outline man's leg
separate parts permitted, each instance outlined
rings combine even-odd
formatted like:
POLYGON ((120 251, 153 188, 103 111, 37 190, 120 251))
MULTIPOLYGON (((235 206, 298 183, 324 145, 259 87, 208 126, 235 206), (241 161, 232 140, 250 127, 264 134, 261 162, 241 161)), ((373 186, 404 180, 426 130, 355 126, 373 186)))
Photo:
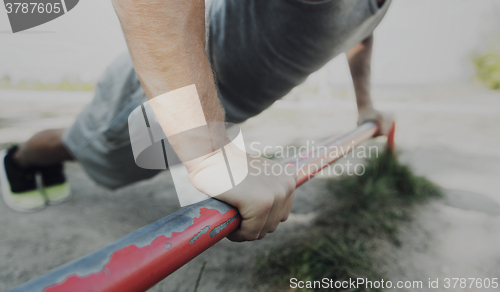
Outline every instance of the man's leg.
POLYGON ((61 139, 64 129, 51 129, 42 131, 34 135, 26 142, 19 146, 18 150, 14 154, 14 160, 23 168, 40 167, 54 165, 66 161, 72 160, 74 159, 63 144, 61 139))
POLYGON ((44 207, 47 204, 56 204, 66 200, 70 197, 70 188, 66 181, 63 171, 62 161, 73 159, 62 143, 61 138, 63 130, 58 128, 57 130, 47 130, 36 134, 21 146, 14 146, 7 150, 3 150, 0 156, 0 180, 2 188, 1 190, 2 196, 6 204, 12 209, 23 212, 34 211, 44 207))
POLYGON ((143 89, 134 69, 130 56, 126 53, 117 58, 106 70, 95 87, 95 96, 89 105, 81 112, 72 126, 63 132, 61 139, 63 145, 80 165, 87 175, 100 185, 110 189, 115 189, 129 185, 135 182, 150 178, 158 174, 160 170, 143 169, 136 165, 130 142, 128 119, 131 112, 147 100, 143 89))
POLYGON ((129 56, 124 54, 111 64, 96 86, 95 96, 91 103, 81 112, 72 126, 68 130, 59 129, 47 130, 36 134, 25 143, 19 146, 14 146, 7 150, 0 151, 0 178, 1 192, 4 200, 9 207, 18 211, 33 211, 45 206, 47 202, 51 204, 59 202, 69 196, 69 186, 65 181, 62 162, 75 159, 93 180, 108 188, 116 188, 156 175, 158 171, 141 169, 136 165, 133 157, 128 133, 127 120, 130 112, 146 100, 145 96, 134 70, 129 56))

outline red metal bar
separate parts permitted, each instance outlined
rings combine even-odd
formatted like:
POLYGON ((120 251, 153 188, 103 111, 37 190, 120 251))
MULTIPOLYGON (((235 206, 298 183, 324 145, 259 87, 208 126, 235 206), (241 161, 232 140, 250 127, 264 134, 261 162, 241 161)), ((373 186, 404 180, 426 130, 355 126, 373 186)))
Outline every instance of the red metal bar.
POLYGON ((394 154, 396 150, 395 147, 395 128, 396 126, 394 121, 389 132, 387 136, 387 143, 386 147, 394 154))
POLYGON ((362 142, 374 136, 378 132, 378 127, 374 122, 369 122, 361 125, 354 130, 342 136, 327 142, 316 148, 317 150, 288 163, 289 164, 298 164, 301 171, 298 172, 297 187, 299 186, 311 178, 324 168, 337 160, 351 151, 362 142), (325 149, 329 150, 326 152, 323 150, 325 149))
MULTIPOLYGON (((207 200, 191 205, 134 232, 96 251, 53 270, 41 277, 26 283, 11 291, 39 291, 52 292, 107 291, 134 292, 147 290, 198 255, 238 228, 241 220, 237 210, 231 206, 215 199, 207 200)), ((322 154, 325 148, 317 147, 317 150, 288 163, 300 169, 298 176, 297 186, 299 186, 319 172, 320 170, 355 148, 359 144, 373 136, 379 130, 375 123, 370 122, 362 125, 353 131, 339 138, 330 141, 322 145, 333 152, 322 154), (331 155, 335 150, 338 155, 331 155)))

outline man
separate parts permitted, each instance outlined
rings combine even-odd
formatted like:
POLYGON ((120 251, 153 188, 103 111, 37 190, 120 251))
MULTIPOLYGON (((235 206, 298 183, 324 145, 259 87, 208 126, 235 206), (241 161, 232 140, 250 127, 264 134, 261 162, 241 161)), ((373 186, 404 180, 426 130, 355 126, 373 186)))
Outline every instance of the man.
MULTIPOLYGON (((127 126, 127 119, 131 111, 148 99, 194 84, 207 122, 241 122, 260 113, 337 55, 346 51, 354 83, 359 114, 358 124, 371 120, 379 122, 381 135, 388 132, 390 120, 373 108, 369 90, 370 78, 370 63, 373 40, 372 33, 385 14, 391 1, 375 0, 214 0, 209 4, 208 31, 205 26, 205 3, 201 0, 182 1, 164 0, 114 0, 113 4, 121 24, 131 56, 122 56, 111 65, 98 83, 94 99, 79 116, 73 126, 66 130, 48 130, 35 135, 23 145, 9 149, 6 153, 1 176, 3 197, 8 206, 18 211, 30 211, 65 200, 70 194, 62 172, 62 161, 74 159, 80 162, 87 173, 100 184, 110 188, 117 188, 155 175, 159 172, 136 167, 132 154, 127 126)), ((240 228, 228 237, 235 241, 262 239, 266 234, 275 230, 280 222, 286 220, 292 207, 295 177, 284 174, 277 176, 248 176, 241 184, 216 197, 238 208, 243 220, 240 228)), ((190 163, 185 163, 193 186, 205 193, 210 193, 212 179, 223 166, 209 154, 190 163)), ((195 118, 192 105, 181 100, 171 105, 170 114, 163 115, 162 131, 176 133, 195 118)), ((214 144, 223 143, 225 132, 212 131, 210 139, 214 144)), ((248 156, 248 160, 260 160, 251 165, 276 164, 263 158, 248 156)), ((183 143, 172 146, 177 153, 183 152, 183 143)))

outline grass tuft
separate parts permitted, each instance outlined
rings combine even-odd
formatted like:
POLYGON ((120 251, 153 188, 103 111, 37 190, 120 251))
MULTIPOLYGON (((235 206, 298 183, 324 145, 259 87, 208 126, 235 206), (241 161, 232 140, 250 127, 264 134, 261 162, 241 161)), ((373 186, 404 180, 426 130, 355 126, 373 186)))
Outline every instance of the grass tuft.
MULTIPOLYGON (((290 277, 305 281, 320 281, 325 278, 341 281, 353 278, 366 278, 376 281, 382 279, 383 275, 377 269, 374 259, 378 239, 387 240, 397 244, 396 233, 400 223, 411 219, 411 207, 418 203, 423 203, 429 199, 442 196, 440 189, 425 178, 414 175, 408 167, 400 163, 396 157, 389 153, 383 153, 380 157, 368 160, 365 173, 361 176, 347 176, 331 180, 328 185, 330 192, 335 199, 330 198, 323 203, 325 207, 318 217, 316 223, 322 233, 308 236, 291 244, 278 247, 257 258, 255 277, 277 287, 289 287, 290 277)), ((379 289, 339 290, 331 289, 322 291, 382 291, 379 289)), ((306 289, 296 289, 296 291, 309 291, 306 289)))
MULTIPOLYGON (((351 278, 368 278, 377 279, 378 275, 372 268, 372 256, 367 247, 361 240, 354 240, 333 234, 330 234, 319 237, 313 238, 306 243, 304 242, 283 246, 257 258, 257 266, 255 275, 260 281, 284 288, 289 286, 289 282, 290 278, 296 278, 302 281, 320 281, 324 278, 334 279, 340 281, 348 280, 351 278)), ((296 289, 296 291, 307 291, 307 289, 296 289)), ((381 291, 376 289, 372 291, 381 291)))
POLYGON ((500 52, 492 50, 487 53, 475 56, 473 61, 476 69, 476 73, 479 80, 486 84, 490 89, 500 90, 500 52))
POLYGON ((410 214, 411 208, 415 203, 423 202, 432 197, 441 197, 440 189, 425 178, 413 174, 409 167, 400 163, 396 157, 386 152, 379 157, 368 161, 365 172, 362 176, 346 176, 339 180, 332 180, 329 184, 329 189, 335 196, 337 200, 328 200, 325 209, 318 218, 318 223, 322 225, 333 225, 347 235, 352 236, 362 235, 371 237, 381 235, 394 236, 399 221, 407 221, 411 218, 410 214))

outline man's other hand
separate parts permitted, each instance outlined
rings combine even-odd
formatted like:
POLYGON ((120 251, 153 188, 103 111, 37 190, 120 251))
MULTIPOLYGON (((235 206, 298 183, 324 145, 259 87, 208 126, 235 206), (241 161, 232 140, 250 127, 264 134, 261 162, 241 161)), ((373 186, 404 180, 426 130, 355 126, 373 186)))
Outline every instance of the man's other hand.
POLYGON ((359 109, 358 114, 358 125, 371 121, 377 123, 379 130, 376 135, 388 135, 389 132, 394 122, 394 115, 391 113, 387 113, 381 112, 377 110, 372 107, 368 107, 359 109))

